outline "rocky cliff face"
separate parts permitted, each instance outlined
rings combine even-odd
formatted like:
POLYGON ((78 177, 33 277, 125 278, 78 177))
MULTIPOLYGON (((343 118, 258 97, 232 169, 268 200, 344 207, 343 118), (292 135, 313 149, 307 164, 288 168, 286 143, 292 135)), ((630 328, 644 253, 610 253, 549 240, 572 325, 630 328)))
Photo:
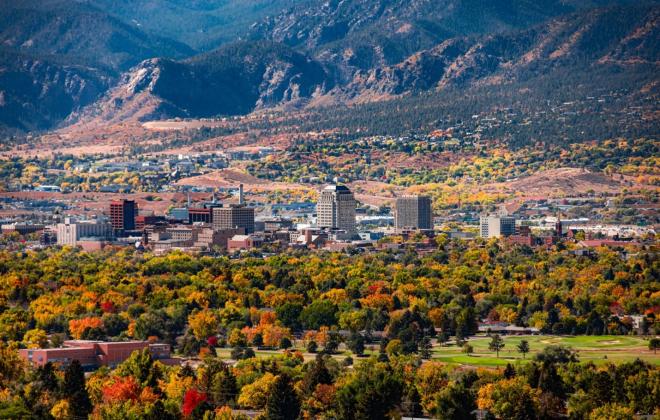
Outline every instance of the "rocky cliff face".
POLYGON ((141 120, 168 117, 201 117, 242 114, 261 108, 292 105, 298 106, 335 103, 372 101, 410 93, 459 87, 498 85, 519 81, 530 80, 558 69, 567 72, 597 72, 606 67, 628 65, 648 67, 649 71, 656 71, 660 58, 660 50, 657 45, 660 7, 612 7, 567 15, 529 29, 504 33, 456 37, 445 40, 431 48, 417 52, 396 64, 379 66, 343 74, 347 67, 335 66, 323 59, 313 59, 282 44, 264 41, 235 43, 186 61, 159 59, 145 61, 125 75, 120 83, 93 108, 93 115, 107 122, 133 118, 141 120))
POLYGON ((180 62, 164 59, 155 59, 144 61, 122 77, 121 81, 99 102, 82 113, 78 118, 99 118, 104 121, 114 121, 128 119, 142 120, 166 117, 200 117, 243 114, 256 109, 280 105, 305 103, 309 99, 326 92, 333 87, 332 82, 320 64, 282 45, 268 42, 240 42, 190 60, 180 62))
MULTIPOLYGON (((0 125, 26 130, 51 128, 62 122, 97 120, 107 122, 175 117, 206 117, 243 114, 262 108, 374 101, 410 93, 538 80, 541 76, 608 71, 624 71, 632 66, 646 74, 657 73, 660 62, 659 27, 660 8, 657 1, 643 0, 632 5, 592 8, 604 4, 628 2, 624 0, 495 0, 487 3, 475 0, 314 0, 297 2, 297 7, 253 25, 248 41, 237 41, 185 60, 186 48, 144 34, 89 5, 72 11, 61 7, 63 0, 48 0, 55 5, 46 10, 13 8, 0 14, 0 23, 21 22, 0 28, 0 40, 5 46, 0 68, 0 125), (123 67, 137 63, 122 74, 123 67)), ((636 79, 631 75, 631 88, 635 88, 636 79)), ((22 5, 40 2, 25 0, 22 5)))
POLYGON ((386 95, 397 95, 410 92, 451 87, 467 87, 475 85, 502 84, 518 80, 527 80, 557 68, 574 69, 578 71, 599 71, 600 67, 613 64, 622 65, 648 66, 651 70, 660 64, 660 50, 658 46, 658 32, 660 28, 660 8, 623 8, 615 7, 562 17, 540 26, 524 31, 480 37, 464 37, 447 40, 432 48, 415 54, 398 64, 364 71, 357 71, 352 81, 331 93, 342 98, 366 99, 386 95))
POLYGON ((111 80, 102 73, 92 69, 75 66, 71 66, 41 58, 37 58, 12 52, 0 51, 0 102, 0 127, 12 128, 26 131, 44 129, 57 124, 70 114, 95 101, 107 88, 111 80))

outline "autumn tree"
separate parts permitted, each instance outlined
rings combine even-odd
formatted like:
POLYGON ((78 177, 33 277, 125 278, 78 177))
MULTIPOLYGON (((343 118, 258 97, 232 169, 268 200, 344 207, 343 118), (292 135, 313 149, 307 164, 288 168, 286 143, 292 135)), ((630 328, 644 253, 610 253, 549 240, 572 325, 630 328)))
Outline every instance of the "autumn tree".
POLYGON ((154 360, 148 348, 134 351, 128 358, 117 367, 116 373, 121 376, 130 376, 135 378, 140 387, 148 386, 154 388, 158 386, 158 381, 163 379, 163 371, 159 362, 154 360))
POLYGON ((205 340, 209 337, 217 333, 219 323, 215 314, 209 310, 202 310, 189 316, 188 321, 190 328, 192 329, 193 333, 198 340, 205 340))
POLYGON ((539 410, 539 405, 538 400, 541 391, 531 388, 524 378, 518 377, 511 379, 505 379, 482 386, 479 390, 477 404, 480 409, 484 409, 489 411, 498 418, 521 420, 534 419, 538 418, 539 410))

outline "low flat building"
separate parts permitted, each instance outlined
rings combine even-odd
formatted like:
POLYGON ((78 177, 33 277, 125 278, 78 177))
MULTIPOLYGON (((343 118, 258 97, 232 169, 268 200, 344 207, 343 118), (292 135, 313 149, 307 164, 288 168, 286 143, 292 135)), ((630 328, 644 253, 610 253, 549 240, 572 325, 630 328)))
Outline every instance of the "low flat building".
POLYGON ((1 227, 3 234, 7 234, 11 233, 16 232, 21 235, 37 232, 44 230, 45 226, 41 224, 19 223, 13 223, 11 224, 3 224, 1 227))
POLYGON ((112 236, 112 226, 108 223, 89 221, 84 221, 74 222, 67 218, 64 223, 58 224, 56 228, 57 234, 57 241, 58 245, 78 246, 80 241, 104 241, 108 239, 112 236))
POLYGON ((20 349, 19 353, 22 358, 34 366, 42 366, 49 362, 66 366, 77 359, 85 369, 90 370, 105 366, 113 367, 123 362, 135 351, 139 351, 148 348, 153 358, 167 365, 179 364, 179 360, 171 358, 169 345, 150 343, 146 341, 111 342, 84 340, 69 340, 64 342, 62 348, 34 349, 20 349))
POLYGON ((228 241, 227 248, 228 252, 233 252, 243 250, 247 250, 259 247, 259 246, 263 245, 264 241, 262 237, 254 235, 235 235, 228 241))

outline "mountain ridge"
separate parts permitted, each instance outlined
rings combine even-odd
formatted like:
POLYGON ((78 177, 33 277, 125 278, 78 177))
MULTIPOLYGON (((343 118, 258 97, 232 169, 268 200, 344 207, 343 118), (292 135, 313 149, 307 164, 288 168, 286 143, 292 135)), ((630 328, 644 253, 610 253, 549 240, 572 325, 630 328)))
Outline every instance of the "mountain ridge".
MULTIPOLYGON (((660 59, 656 36, 660 30, 660 7, 620 7, 616 6, 573 13, 525 30, 479 36, 467 36, 448 39, 430 49, 417 52, 396 65, 356 71, 348 82, 344 83, 327 63, 295 51, 284 44, 264 41, 243 41, 223 47, 217 51, 179 62, 161 61, 156 72, 149 70, 152 62, 134 68, 130 73, 133 78, 151 75, 141 85, 150 86, 148 103, 160 105, 151 113, 135 112, 135 119, 182 117, 202 117, 243 114, 273 106, 315 106, 379 100, 412 93, 449 88, 466 88, 534 79, 539 75, 559 68, 574 71, 616 71, 615 66, 647 66, 649 72, 657 69, 660 59), (210 99, 222 95, 222 106, 210 99), (257 65, 251 67, 252 57, 258 57, 257 65)), ((131 92, 129 76, 107 95, 93 113, 80 116, 83 120, 91 115, 102 116, 103 121, 117 121, 113 114, 132 117, 122 106, 128 102, 127 109, 139 109, 138 103, 147 99, 132 93, 127 98, 116 92, 131 92)))

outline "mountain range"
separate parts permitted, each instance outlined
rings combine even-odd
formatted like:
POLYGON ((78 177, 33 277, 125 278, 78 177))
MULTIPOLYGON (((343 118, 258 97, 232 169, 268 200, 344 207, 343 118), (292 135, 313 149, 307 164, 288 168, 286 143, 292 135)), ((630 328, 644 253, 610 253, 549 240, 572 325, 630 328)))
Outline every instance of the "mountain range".
POLYGON ((487 3, 471 0, 331 0, 327 1, 283 0, 268 2, 157 0, 122 1, 88 0, 73 3, 54 0, 1 0, 0 23, 0 125, 12 130, 44 130, 84 119, 108 122, 175 117, 206 117, 243 114, 270 107, 309 106, 375 101, 402 95, 458 87, 467 89, 533 79, 541 74, 575 72, 599 74, 634 69, 636 83, 656 82, 659 59, 659 2, 527 0, 496 0, 487 3))

